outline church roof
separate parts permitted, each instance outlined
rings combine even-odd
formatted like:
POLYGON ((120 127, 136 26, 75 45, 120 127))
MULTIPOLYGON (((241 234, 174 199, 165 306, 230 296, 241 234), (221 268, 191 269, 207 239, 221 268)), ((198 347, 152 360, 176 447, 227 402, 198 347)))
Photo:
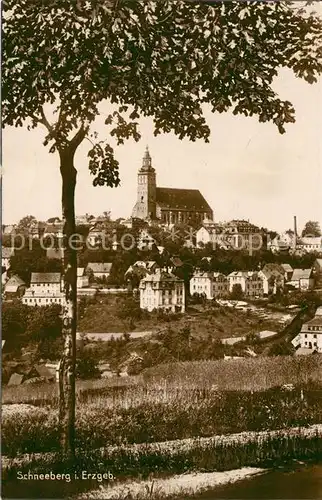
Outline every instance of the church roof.
POLYGON ((211 208, 205 199, 202 195, 199 190, 193 189, 184 189, 156 187, 156 200, 159 205, 163 208, 174 209, 183 209, 205 211, 211 211, 211 208))

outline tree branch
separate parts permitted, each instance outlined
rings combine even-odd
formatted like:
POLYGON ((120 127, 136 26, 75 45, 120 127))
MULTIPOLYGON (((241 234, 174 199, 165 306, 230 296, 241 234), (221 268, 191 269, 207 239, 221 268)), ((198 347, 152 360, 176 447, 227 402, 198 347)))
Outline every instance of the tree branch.
POLYGON ((81 126, 81 127, 70 141, 70 147, 76 151, 76 150, 79 145, 83 140, 88 132, 89 126, 84 126, 83 122, 81 126))
POLYGON ((53 131, 53 126, 50 124, 45 115, 43 108, 41 107, 40 109, 41 119, 39 119, 39 122, 43 124, 51 134, 53 131))

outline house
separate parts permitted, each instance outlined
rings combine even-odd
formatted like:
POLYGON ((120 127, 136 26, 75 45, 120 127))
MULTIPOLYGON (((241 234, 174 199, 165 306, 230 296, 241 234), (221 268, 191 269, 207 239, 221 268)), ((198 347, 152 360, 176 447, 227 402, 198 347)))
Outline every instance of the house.
POLYGON ((89 277, 86 275, 84 267, 78 267, 77 270, 77 289, 82 288, 88 287, 89 285, 89 277))
POLYGON ((264 295, 276 294, 277 290, 280 290, 284 288, 284 276, 285 272, 283 266, 282 268, 279 264, 269 263, 264 266, 262 270, 260 270, 258 274, 262 278, 263 282, 263 291, 264 295))
POLYGON ((253 250, 260 249, 263 243, 261 230, 256 226, 245 220, 231 220, 233 221, 218 223, 204 221, 202 227, 196 232, 196 245, 199 246, 211 243, 214 248, 231 249, 239 249, 252 248, 253 250))
POLYGON ((296 239, 293 233, 289 232, 286 232, 279 235, 272 239, 268 238, 267 245, 267 249, 271 251, 273 253, 287 253, 296 246, 296 239))
POLYGON ((89 262, 86 268, 86 273, 91 272, 92 272, 94 278, 97 279, 108 278, 110 274, 112 266, 112 263, 91 262, 90 264, 89 262))
POLYGON ((9 269, 10 265, 10 258, 14 256, 15 254, 15 248, 13 247, 6 247, 2 246, 1 250, 2 266, 3 267, 7 270, 9 269))
POLYGON ((322 237, 311 237, 307 236, 299 239, 297 243, 296 247, 298 250, 302 250, 305 253, 321 253, 322 251, 322 237))
POLYGON ((204 294, 207 299, 219 298, 223 298, 229 296, 229 281, 227 277, 223 274, 218 272, 206 272, 196 271, 190 281, 190 295, 199 294, 204 294))
POLYGON ((63 291, 61 273, 31 273, 30 287, 27 290, 22 300, 23 303, 30 306, 46 306, 54 303, 62 305, 66 299, 63 291))
POLYGON ((234 271, 228 275, 229 284, 229 288, 230 294, 233 290, 234 285, 240 285, 243 293, 245 297, 249 298, 253 298, 262 297, 264 293, 263 280, 257 271, 234 271))
POLYGON ((46 223, 44 229, 43 234, 43 238, 53 238, 62 239, 63 237, 63 226, 64 226, 63 222, 53 222, 51 223, 46 223))
POLYGON ((24 294, 26 289, 26 285, 24 281, 18 276, 16 275, 12 275, 6 283, 3 290, 4 291, 4 295, 6 299, 11 298, 15 298, 22 297, 24 294))
POLYGON ((309 269, 294 269, 291 280, 286 284, 289 285, 297 289, 302 290, 310 290, 314 288, 314 284, 313 269, 311 268, 309 269))
POLYGON ((301 349, 314 351, 322 354, 322 307, 319 307, 316 312, 315 317, 311 320, 304 324, 303 324, 300 332, 292 341, 293 346, 298 350, 301 349))
POLYGON ((183 313, 185 310, 185 290, 184 281, 170 273, 157 269, 155 273, 147 276, 141 280, 139 288, 140 292, 140 308, 148 311, 161 310, 174 313, 179 312, 183 313))
POLYGON ((284 269, 284 277, 285 281, 287 281, 291 280, 293 273, 293 269, 291 265, 286 263, 283 263, 279 265, 284 269))

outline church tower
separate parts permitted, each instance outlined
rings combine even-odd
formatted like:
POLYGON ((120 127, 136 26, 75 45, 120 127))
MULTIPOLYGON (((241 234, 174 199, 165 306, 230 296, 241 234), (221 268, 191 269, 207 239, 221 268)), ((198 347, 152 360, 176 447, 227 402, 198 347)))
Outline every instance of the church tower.
POLYGON ((142 165, 138 173, 137 197, 137 201, 133 210, 132 216, 141 219, 156 219, 156 175, 155 170, 152 166, 152 162, 148 147, 146 147, 142 165))

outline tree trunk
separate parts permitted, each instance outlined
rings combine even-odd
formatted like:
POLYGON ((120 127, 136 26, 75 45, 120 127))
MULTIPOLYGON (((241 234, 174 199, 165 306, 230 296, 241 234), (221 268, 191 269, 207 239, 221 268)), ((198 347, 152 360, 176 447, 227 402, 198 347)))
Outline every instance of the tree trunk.
POLYGON ((72 248, 70 243, 72 234, 75 234, 75 214, 74 199, 77 173, 73 163, 75 149, 69 145, 60 152, 60 169, 62 177, 62 212, 64 241, 63 260, 63 286, 65 297, 62 314, 63 351, 59 369, 59 416, 61 443, 61 451, 64 459, 73 459, 75 455, 75 372, 76 350, 76 326, 77 294, 77 255, 76 250, 72 248))

